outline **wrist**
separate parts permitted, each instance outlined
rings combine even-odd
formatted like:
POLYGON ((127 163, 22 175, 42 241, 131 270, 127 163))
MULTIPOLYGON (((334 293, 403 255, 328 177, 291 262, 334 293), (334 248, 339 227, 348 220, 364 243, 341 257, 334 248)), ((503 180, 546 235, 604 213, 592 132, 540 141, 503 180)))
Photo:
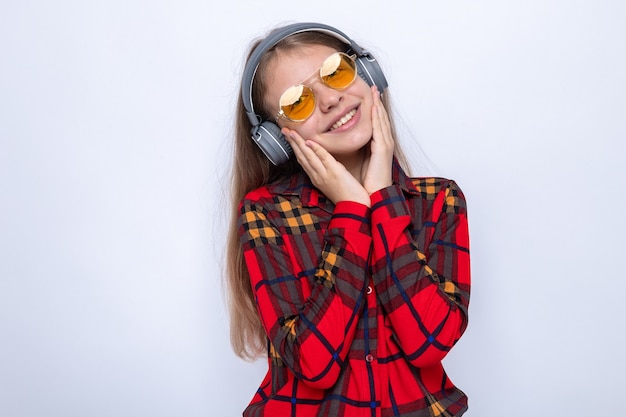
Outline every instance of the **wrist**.
POLYGON ((390 180, 376 184, 371 185, 366 188, 367 191, 369 196, 371 197, 371 195, 393 185, 393 182, 390 180))
POLYGON ((337 204, 341 202, 353 202, 361 204, 368 207, 368 208, 371 207, 371 201, 370 196, 364 189, 363 193, 354 194, 340 198, 334 203, 337 204))

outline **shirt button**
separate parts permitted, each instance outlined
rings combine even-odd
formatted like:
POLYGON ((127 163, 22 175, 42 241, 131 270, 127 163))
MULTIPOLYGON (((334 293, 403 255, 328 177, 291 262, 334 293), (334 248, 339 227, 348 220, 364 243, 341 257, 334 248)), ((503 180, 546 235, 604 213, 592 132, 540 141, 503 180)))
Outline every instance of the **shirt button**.
POLYGON ((367 295, 371 294, 372 292, 373 291, 371 286, 368 286, 367 289, 367 295))
POLYGON ((370 363, 374 360, 374 356, 371 354, 367 354, 365 358, 367 362, 371 362, 370 363))

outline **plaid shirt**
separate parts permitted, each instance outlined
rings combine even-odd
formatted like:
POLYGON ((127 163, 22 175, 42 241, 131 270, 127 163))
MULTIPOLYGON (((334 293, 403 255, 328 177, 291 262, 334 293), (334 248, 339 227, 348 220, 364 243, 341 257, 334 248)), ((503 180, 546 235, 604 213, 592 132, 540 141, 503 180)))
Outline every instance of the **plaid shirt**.
POLYGON ((446 377, 441 361, 466 329, 470 286, 469 244, 465 200, 461 191, 453 181, 441 178, 409 179, 396 164, 393 174, 393 185, 371 194, 371 208, 355 202, 343 201, 335 205, 316 189, 304 174, 252 191, 241 201, 239 230, 245 259, 262 324, 268 336, 268 372, 243 415, 247 417, 368 416, 459 416, 467 410, 467 397, 446 377))

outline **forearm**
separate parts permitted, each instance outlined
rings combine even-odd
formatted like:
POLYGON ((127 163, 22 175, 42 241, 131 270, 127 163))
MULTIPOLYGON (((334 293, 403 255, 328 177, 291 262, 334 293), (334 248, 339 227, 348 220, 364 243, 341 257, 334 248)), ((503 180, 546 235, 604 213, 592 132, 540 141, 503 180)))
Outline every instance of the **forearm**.
POLYGON ((303 261, 303 251, 312 251, 313 247, 301 247, 288 235, 279 235, 279 228, 264 226, 262 230, 275 230, 276 239, 260 238, 244 243, 244 253, 261 319, 275 352, 299 379, 322 388, 332 385, 336 379, 354 334, 359 313, 362 308, 365 288, 365 274, 371 242, 367 207, 354 203, 337 204, 324 235, 319 255, 311 257, 319 259, 319 263, 313 268, 308 268, 303 261))
POLYGON ((441 360, 461 336, 467 325, 467 308, 469 300, 469 255, 465 211, 448 206, 453 203, 449 190, 442 190, 429 205, 429 210, 411 209, 398 187, 390 187, 372 196, 372 228, 374 267, 374 279, 377 295, 393 328, 398 342, 409 359, 417 366, 426 366, 441 360), (424 216, 415 216, 420 211, 424 216))

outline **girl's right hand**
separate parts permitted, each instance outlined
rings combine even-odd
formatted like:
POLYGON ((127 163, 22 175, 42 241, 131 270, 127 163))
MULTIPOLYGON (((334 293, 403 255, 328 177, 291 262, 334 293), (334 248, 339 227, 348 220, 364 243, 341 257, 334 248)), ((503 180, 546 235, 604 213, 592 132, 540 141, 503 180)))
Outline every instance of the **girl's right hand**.
POLYGON ((282 132, 292 148, 296 157, 298 162, 310 178, 314 186, 316 187, 334 203, 336 204, 340 201, 355 201, 370 207, 370 198, 368 193, 360 183, 349 171, 318 143, 310 140, 305 140, 294 130, 283 128, 282 132))

